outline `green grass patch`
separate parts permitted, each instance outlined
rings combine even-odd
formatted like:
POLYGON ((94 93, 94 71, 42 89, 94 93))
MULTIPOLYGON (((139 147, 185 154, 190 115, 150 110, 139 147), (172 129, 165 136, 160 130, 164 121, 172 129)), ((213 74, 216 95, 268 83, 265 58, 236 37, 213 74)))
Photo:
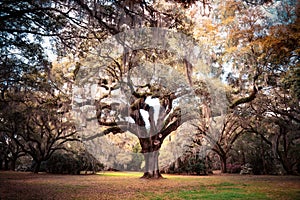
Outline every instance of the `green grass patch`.
POLYGON ((223 182, 216 184, 202 186, 204 185, 202 185, 192 190, 184 190, 174 191, 176 190, 166 192, 162 194, 149 194, 151 193, 143 194, 147 197, 152 197, 149 199, 153 200, 174 199, 179 199, 196 200, 198 199, 215 200, 241 199, 246 200, 266 200, 270 199, 266 194, 257 192, 250 192, 246 190, 244 185, 240 185, 228 182, 223 182))
MULTIPOLYGON (((199 199, 216 200, 240 199, 247 200, 266 200, 270 199, 265 194, 261 193, 248 193, 245 191, 241 189, 232 189, 224 190, 220 189, 222 190, 214 190, 216 191, 208 190, 185 190, 177 192, 176 191, 164 193, 164 194, 153 196, 153 193, 151 198, 152 200, 169 199, 180 199, 195 200, 199 199)), ((146 195, 147 196, 150 194, 146 195)))
POLYGON ((233 186, 238 185, 230 182, 221 182, 223 183, 213 184, 209 186, 216 187, 222 187, 233 186))

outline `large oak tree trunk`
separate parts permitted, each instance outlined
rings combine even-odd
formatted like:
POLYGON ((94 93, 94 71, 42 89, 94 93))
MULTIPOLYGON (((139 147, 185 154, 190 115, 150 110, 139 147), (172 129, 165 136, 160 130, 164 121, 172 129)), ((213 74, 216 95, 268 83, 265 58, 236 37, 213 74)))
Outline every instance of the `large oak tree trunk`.
POLYGON ((144 175, 140 178, 156 178, 154 179, 162 178, 162 174, 161 176, 159 169, 158 162, 159 151, 153 151, 155 152, 144 153, 145 165, 144 175))
POLYGON ((144 174, 141 178, 145 178, 149 179, 151 178, 155 179, 162 178, 162 175, 160 174, 158 162, 159 152, 161 145, 162 142, 156 143, 159 140, 151 140, 154 138, 140 138, 140 143, 142 148, 142 152, 144 156, 145 161, 145 165, 144 174))

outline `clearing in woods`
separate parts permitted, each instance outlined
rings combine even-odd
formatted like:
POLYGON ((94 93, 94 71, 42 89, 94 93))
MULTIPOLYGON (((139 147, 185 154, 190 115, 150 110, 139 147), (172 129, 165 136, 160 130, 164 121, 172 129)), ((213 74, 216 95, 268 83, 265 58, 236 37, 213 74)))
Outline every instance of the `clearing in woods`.
POLYGON ((157 200, 162 199, 212 199, 216 200, 229 199, 246 199, 250 200, 267 199, 275 199, 290 200, 300 199, 300 176, 264 176, 242 175, 221 175, 199 176, 164 175, 165 179, 155 180, 150 180, 138 179, 143 174, 132 172, 105 172, 95 175, 63 175, 41 174, 36 174, 25 172, 6 172, 0 171, 0 200, 11 199, 110 199, 153 199, 157 200))

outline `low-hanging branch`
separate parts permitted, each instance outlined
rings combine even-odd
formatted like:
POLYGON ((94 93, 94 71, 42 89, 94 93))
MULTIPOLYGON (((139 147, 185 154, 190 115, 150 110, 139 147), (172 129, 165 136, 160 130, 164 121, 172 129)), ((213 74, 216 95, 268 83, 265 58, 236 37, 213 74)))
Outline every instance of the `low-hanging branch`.
POLYGON ((254 86, 253 85, 253 89, 250 95, 246 97, 241 98, 234 101, 234 102, 228 107, 232 109, 241 104, 247 103, 252 101, 256 98, 258 91, 258 89, 254 86))

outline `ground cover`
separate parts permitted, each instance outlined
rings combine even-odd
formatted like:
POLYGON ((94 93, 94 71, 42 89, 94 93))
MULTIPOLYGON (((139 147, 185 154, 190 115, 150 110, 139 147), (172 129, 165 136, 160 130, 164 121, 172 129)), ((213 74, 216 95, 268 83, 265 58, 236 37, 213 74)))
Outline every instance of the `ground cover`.
POLYGON ((242 175, 224 175, 194 176, 164 175, 165 179, 155 180, 147 180, 139 178, 143 173, 127 172, 105 172, 94 175, 64 175, 42 174, 36 174, 25 172, 0 172, 0 200, 11 199, 108 199, 149 199, 153 200, 168 199, 212 199, 216 200, 229 199, 247 199, 251 200, 266 199, 275 199, 290 200, 300 199, 300 177, 296 176, 264 176, 242 175))

